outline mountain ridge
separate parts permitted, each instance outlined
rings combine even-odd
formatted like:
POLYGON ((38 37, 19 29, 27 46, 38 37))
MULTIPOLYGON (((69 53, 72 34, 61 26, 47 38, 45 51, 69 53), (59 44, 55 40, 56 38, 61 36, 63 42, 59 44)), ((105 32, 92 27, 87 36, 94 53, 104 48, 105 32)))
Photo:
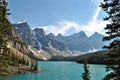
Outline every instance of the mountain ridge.
MULTIPOLYGON (((76 51, 84 52, 88 52, 88 51, 93 49, 100 50, 101 50, 104 43, 103 44, 102 39, 103 35, 96 32, 92 35, 88 37, 85 33, 84 31, 81 31, 77 33, 75 33, 71 35, 67 36, 63 36, 62 34, 58 34, 57 36, 53 35, 55 34, 53 33, 46 34, 43 28, 35 28, 35 29, 28 31, 26 31, 24 28, 24 32, 28 32, 30 32, 28 33, 32 35, 31 36, 28 35, 29 37, 29 38, 25 40, 26 41, 30 41, 28 40, 32 41, 32 39, 35 41, 31 42, 31 43, 35 42, 34 43, 32 46, 38 49, 40 49, 40 45, 41 46, 42 46, 41 48, 46 49, 43 47, 49 47, 50 45, 57 49, 63 51, 61 50, 65 51, 63 50, 69 50, 73 52, 76 51), (32 38, 30 38, 31 37, 32 36, 32 38), (38 40, 35 40, 36 39, 38 40)), ((24 23, 20 23, 16 24, 19 25, 23 24, 25 27, 25 25, 30 27, 27 29, 32 28, 27 24, 29 23, 25 22, 24 23)), ((17 26, 18 28, 17 28, 20 33, 22 33, 19 30, 20 26, 17 26)), ((23 39, 26 34, 27 33, 25 33, 24 34, 23 39)), ((12 24, 15 26, 16 28, 16 25, 12 24)))
POLYGON ((64 52, 64 53, 62 52, 67 50, 66 49, 63 43, 60 42, 54 39, 48 37, 42 28, 36 28, 32 30, 31 29, 31 28, 28 23, 24 23, 20 22, 22 23, 17 23, 12 25, 15 26, 16 30, 20 33, 22 34, 19 34, 23 37, 21 38, 24 38, 25 43, 29 46, 29 50, 33 53, 35 53, 31 55, 35 55, 33 56, 37 58, 36 59, 38 58, 39 59, 47 60, 51 58, 52 56, 56 56, 58 55, 60 56, 69 55, 68 52, 64 52), (31 43, 33 44, 30 44, 31 43))
POLYGON ((96 32, 92 35, 88 37, 85 33, 84 31, 80 31, 80 32, 73 34, 69 36, 58 36, 60 37, 57 36, 53 39, 55 39, 64 43, 68 48, 70 50, 74 52, 74 51, 87 52, 90 50, 96 49, 97 50, 101 50, 103 45, 104 45, 104 42, 102 41, 103 35, 96 32))

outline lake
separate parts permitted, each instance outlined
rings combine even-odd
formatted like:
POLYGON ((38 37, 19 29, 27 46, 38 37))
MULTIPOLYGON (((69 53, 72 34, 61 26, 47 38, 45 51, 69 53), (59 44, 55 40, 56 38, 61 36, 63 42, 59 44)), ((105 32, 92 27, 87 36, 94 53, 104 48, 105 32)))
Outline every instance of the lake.
MULTIPOLYGON (((9 79, 7 80, 83 80, 81 76, 84 71, 83 68, 83 64, 79 64, 75 62, 66 62, 64 61, 60 62, 46 61, 48 62, 42 61, 44 62, 39 62, 39 67, 44 70, 42 72, 34 73, 24 74, 20 74, 9 77, 9 79)), ((103 65, 89 65, 91 80, 102 80, 102 79, 105 75, 106 74, 105 70, 105 66, 103 65)))

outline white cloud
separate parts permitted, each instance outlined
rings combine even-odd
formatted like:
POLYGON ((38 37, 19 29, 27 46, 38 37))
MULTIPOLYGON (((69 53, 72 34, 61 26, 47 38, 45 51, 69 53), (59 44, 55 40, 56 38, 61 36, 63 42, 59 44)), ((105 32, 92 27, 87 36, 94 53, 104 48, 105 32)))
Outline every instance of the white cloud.
POLYGON ((75 28, 76 31, 79 31, 79 27, 80 25, 74 22, 68 21, 64 21, 66 20, 59 22, 58 21, 57 25, 55 25, 43 26, 39 27, 42 28, 48 33, 52 33, 51 32, 55 34, 56 35, 60 33, 64 35, 65 34, 67 33, 65 32, 71 28, 75 28))
POLYGON ((99 8, 98 6, 94 14, 92 21, 89 21, 88 24, 84 25, 82 25, 82 30, 85 31, 88 36, 92 35, 94 32, 98 32, 99 33, 104 34, 103 29, 104 31, 104 28, 108 22, 108 21, 99 20, 97 19, 101 10, 100 6, 99 8))
MULTIPOLYGON (((97 7, 96 11, 95 11, 92 19, 90 19, 92 20, 86 23, 88 24, 82 25, 81 24, 71 21, 64 20, 59 22, 55 25, 42 26, 39 28, 43 28, 47 33, 51 33, 51 32, 55 34, 56 35, 60 33, 64 35, 68 33, 66 32, 72 28, 73 28, 77 31, 75 32, 83 31, 89 36, 96 32, 103 34, 104 34, 103 30, 104 32, 104 28, 108 22, 107 21, 99 20, 97 19, 101 10, 101 8, 99 7, 97 7)), ((96 0, 92 0, 90 1, 94 1, 96 0)))
POLYGON ((95 21, 87 22, 89 23, 85 25, 81 25, 75 22, 69 21, 62 21, 60 22, 56 25, 42 26, 42 27, 47 33, 51 33, 51 32, 55 34, 56 35, 60 33, 64 35, 68 33, 66 33, 69 29, 73 28, 77 31, 76 32, 82 31, 82 30, 89 36, 93 34, 95 32, 101 33, 104 34, 103 31, 103 30, 105 26, 108 22, 102 21, 95 21))
POLYGON ((101 10, 100 6, 99 8, 98 6, 93 17, 93 22, 96 22, 97 19, 101 10))

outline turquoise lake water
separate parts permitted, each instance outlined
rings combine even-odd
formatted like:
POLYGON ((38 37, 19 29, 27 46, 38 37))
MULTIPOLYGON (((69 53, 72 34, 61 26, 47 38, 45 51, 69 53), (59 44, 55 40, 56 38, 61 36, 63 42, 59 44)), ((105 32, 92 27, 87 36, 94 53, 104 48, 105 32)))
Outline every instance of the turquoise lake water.
MULTIPOLYGON (((83 72, 83 64, 78 64, 75 62, 63 62, 65 61, 61 62, 55 62, 50 61, 46 62, 39 62, 39 67, 44 70, 42 72, 34 73, 24 74, 20 74, 9 77, 9 79, 7 80, 83 80, 81 76, 83 72)), ((105 75, 106 74, 105 70, 105 66, 103 65, 89 65, 91 80, 102 80, 102 79, 105 75)))

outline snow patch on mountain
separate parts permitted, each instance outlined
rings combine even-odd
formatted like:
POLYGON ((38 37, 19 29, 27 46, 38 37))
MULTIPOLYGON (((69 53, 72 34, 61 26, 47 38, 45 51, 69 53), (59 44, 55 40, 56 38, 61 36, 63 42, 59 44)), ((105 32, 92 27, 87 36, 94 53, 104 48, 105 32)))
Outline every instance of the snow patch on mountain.
POLYGON ((19 24, 28 23, 25 21, 21 21, 17 22, 17 24, 19 24))

